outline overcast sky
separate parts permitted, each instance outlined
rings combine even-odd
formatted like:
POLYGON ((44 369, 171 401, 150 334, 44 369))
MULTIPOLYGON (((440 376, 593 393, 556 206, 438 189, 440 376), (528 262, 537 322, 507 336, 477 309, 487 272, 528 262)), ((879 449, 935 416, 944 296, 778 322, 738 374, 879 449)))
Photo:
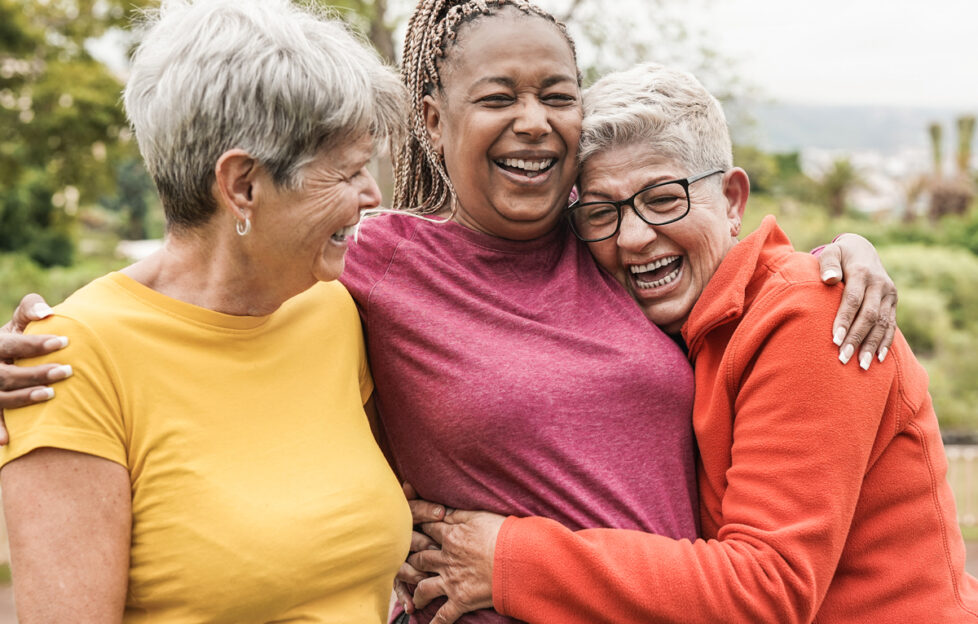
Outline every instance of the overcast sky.
POLYGON ((710 44, 738 62, 743 76, 760 87, 764 95, 786 101, 823 104, 876 104, 949 107, 978 113, 978 0, 713 0, 699 26, 710 33, 710 44))

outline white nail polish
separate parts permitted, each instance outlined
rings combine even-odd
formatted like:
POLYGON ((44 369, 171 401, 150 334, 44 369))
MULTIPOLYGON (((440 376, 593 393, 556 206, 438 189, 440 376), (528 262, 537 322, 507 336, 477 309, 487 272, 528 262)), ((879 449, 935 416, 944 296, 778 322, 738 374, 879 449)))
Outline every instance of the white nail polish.
POLYGON ((47 304, 43 303, 37 303, 32 307, 30 311, 32 316, 36 319, 42 319, 47 317, 53 314, 53 310, 47 304))
POLYGON ((881 364, 884 361, 888 352, 888 348, 886 347, 882 347, 879 352, 878 356, 878 360, 881 364))
POLYGON ((67 346, 68 342, 68 338, 63 336, 60 336, 49 339, 42 344, 45 349, 54 350, 61 349, 67 346))
POLYGON ((29 396, 32 401, 42 401, 47 400, 53 398, 54 394, 54 389, 47 387, 32 391, 29 396))
POLYGON ((850 344, 848 344, 840 350, 839 359, 843 364, 847 364, 851 358, 854 352, 854 347, 850 344))
POLYGON ((822 273, 821 278, 823 281, 827 281, 831 279, 836 279, 840 277, 839 273, 834 269, 828 269, 822 273))
POLYGON ((864 370, 868 370, 872 360, 872 353, 868 352, 864 352, 860 355, 859 362, 859 366, 864 370))
POLYGON ((833 337, 833 343, 837 346, 841 346, 844 339, 847 333, 845 327, 839 327, 835 329, 833 337))
POLYGON ((73 372, 71 365, 62 365, 50 370, 47 376, 49 380, 54 381, 65 379, 71 376, 73 372))

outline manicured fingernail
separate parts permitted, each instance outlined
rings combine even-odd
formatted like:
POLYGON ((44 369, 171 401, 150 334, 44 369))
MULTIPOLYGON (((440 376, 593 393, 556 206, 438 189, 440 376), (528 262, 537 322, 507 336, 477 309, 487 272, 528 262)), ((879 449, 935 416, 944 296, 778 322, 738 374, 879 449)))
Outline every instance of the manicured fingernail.
POLYGON ((47 400, 53 398, 54 394, 54 389, 47 387, 32 391, 29 396, 32 401, 42 401, 47 400))
POLYGON ((42 319, 47 317, 53 314, 53 310, 47 304, 43 303, 36 303, 30 310, 32 316, 36 319, 42 319))
POLYGON ((843 364, 847 364, 851 358, 854 352, 854 348, 851 344, 847 344, 840 350, 839 359, 843 364))
POLYGON ((859 363, 860 367, 864 370, 868 370, 872 360, 872 353, 868 352, 863 352, 859 358, 859 363))
POLYGON ((433 508, 433 512, 436 517, 443 517, 444 513, 444 508, 440 506, 433 508))
POLYGON ((73 372, 71 365, 62 365, 50 370, 47 375, 48 380, 55 381, 64 379, 71 376, 73 372))
POLYGON ((886 347, 882 347, 879 351, 878 357, 878 361, 881 363, 884 361, 888 352, 888 348, 886 347))
POLYGON ((822 273, 821 278, 823 281, 827 281, 831 279, 836 279, 841 277, 837 270, 833 269, 827 269, 822 273))
POLYGON ((847 333, 845 328, 840 326, 841 327, 836 328, 833 335, 833 343, 837 346, 841 346, 844 339, 847 333))
POLYGON ((58 337, 54 337, 49 339, 42 344, 43 348, 50 350, 55 350, 63 348, 67 346, 68 342, 68 338, 64 336, 60 336, 58 337))

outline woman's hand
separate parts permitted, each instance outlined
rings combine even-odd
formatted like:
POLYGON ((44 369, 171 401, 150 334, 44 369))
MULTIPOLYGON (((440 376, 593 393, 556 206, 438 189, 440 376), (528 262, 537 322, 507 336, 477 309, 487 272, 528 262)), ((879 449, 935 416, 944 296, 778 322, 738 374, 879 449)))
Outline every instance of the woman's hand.
POLYGON ((479 609, 492 607, 492 584, 493 560, 497 536, 506 517, 488 512, 457 511, 448 511, 443 521, 422 524, 423 531, 441 546, 440 550, 424 550, 410 555, 408 562, 415 570, 436 574, 420 581, 415 589, 413 600, 415 608, 422 608, 435 598, 445 595, 448 600, 438 611, 430 624, 451 624, 465 613, 479 609))
POLYGON ((844 279, 844 290, 843 299, 833 325, 833 340, 840 348, 839 360, 845 364, 859 351, 858 363, 864 369, 868 369, 875 354, 882 363, 893 340, 896 328, 896 313, 897 293, 895 285, 887 273, 874 247, 868 240, 856 234, 843 234, 831 244, 825 246, 819 255, 820 273, 825 284, 833 284, 844 279))
POLYGON ((31 294, 24 297, 15 311, 12 319, 0 329, 0 446, 9 441, 3 418, 3 410, 44 401, 54 397, 54 391, 47 384, 65 379, 72 374, 71 367, 55 364, 49 364, 33 367, 20 367, 13 364, 14 359, 40 356, 66 347, 68 341, 66 337, 47 335, 23 335, 23 331, 30 322, 45 318, 52 313, 51 309, 39 295, 31 294))
MULTIPOLYGON (((413 594, 408 585, 415 586, 431 575, 418 570, 406 561, 399 569, 395 577, 394 590, 397 599, 407 613, 412 614, 416 611, 413 599, 413 594)), ((416 491, 410 483, 404 482, 402 488, 412 513, 412 522, 415 526, 443 520, 446 512, 444 506, 420 499, 416 491)), ((410 552, 414 553, 426 550, 439 550, 439 544, 425 534, 418 531, 413 531, 411 541, 410 552)))

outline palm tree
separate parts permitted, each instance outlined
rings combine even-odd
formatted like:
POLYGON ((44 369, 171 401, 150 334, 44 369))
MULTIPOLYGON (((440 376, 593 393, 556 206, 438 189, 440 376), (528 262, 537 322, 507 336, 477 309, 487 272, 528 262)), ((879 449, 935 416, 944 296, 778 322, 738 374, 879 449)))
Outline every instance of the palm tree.
POLYGON ((864 178, 848 158, 843 157, 835 160, 829 170, 824 174, 819 182, 819 186, 829 207, 831 217, 840 217, 845 213, 846 203, 849 194, 852 190, 867 186, 864 178))

